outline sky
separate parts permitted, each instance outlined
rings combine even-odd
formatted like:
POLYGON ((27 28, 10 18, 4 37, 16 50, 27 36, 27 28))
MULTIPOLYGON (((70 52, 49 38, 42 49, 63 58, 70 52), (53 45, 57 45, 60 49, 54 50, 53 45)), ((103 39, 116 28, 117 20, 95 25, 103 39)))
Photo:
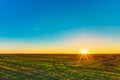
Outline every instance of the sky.
POLYGON ((0 0, 0 53, 79 53, 82 48, 87 48, 92 53, 120 53, 120 9, 119 0, 0 0))

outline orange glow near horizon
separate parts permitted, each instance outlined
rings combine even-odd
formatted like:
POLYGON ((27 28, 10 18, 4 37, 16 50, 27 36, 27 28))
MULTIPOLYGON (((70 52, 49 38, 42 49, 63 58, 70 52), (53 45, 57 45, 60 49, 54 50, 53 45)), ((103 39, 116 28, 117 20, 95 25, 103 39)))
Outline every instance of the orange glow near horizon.
POLYGON ((26 41, 18 40, 12 40, 6 39, 8 40, 4 39, 0 40, 0 53, 26 53, 24 54, 29 53, 45 53, 52 54, 50 53, 61 54, 120 54, 120 41, 117 39, 112 40, 109 38, 107 38, 103 36, 98 36, 90 34, 82 34, 81 36, 76 33, 69 36, 68 33, 64 33, 64 35, 63 39, 62 39, 55 41, 41 41, 38 39, 37 41, 36 37, 34 42, 34 40, 29 41, 25 40, 26 41))
POLYGON ((52 47, 50 48, 48 47, 44 48, 46 47, 42 48, 32 47, 31 48, 27 47, 27 48, 24 47, 20 48, 16 48, 13 47, 9 48, 5 48, 1 49, 3 48, 0 49, 0 53, 25 53, 25 54, 29 53, 33 54, 34 53, 39 53, 37 54, 44 53, 52 54, 50 53, 55 54, 110 54, 108 53, 112 54, 117 53, 120 51, 116 49, 115 51, 113 48, 113 50, 110 48, 111 49, 107 48, 103 49, 93 48, 88 47, 88 49, 84 48, 80 48, 82 49, 76 47, 74 48, 69 48, 61 47, 63 48, 59 47, 55 47, 57 48, 52 47))

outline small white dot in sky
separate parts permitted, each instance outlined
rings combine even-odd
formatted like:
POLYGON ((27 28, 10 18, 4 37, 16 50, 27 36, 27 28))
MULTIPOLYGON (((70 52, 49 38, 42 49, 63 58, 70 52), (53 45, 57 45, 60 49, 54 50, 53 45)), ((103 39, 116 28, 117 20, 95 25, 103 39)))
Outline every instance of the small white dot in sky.
POLYGON ((36 27, 35 30, 38 31, 40 30, 39 27, 36 27))

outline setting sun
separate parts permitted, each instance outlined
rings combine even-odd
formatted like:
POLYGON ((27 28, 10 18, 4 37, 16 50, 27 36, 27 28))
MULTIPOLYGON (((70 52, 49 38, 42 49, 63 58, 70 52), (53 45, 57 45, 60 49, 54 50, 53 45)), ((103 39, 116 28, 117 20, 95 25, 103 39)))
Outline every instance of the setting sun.
POLYGON ((88 53, 90 53, 88 49, 84 48, 82 50, 81 48, 80 54, 81 54, 78 61, 82 61, 80 60, 85 61, 93 61, 92 56, 88 53))
POLYGON ((84 54, 88 54, 89 52, 89 50, 87 49, 81 49, 81 52, 79 53, 84 54))

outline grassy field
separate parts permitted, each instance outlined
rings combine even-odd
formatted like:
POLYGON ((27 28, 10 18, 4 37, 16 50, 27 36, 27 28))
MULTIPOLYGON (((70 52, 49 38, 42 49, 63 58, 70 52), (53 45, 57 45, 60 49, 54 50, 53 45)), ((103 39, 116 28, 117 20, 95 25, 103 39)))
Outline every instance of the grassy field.
POLYGON ((120 55, 95 55, 87 56, 87 57, 83 55, 83 56, 78 54, 72 55, 73 54, 55 55, 51 54, 51 55, 44 54, 38 55, 39 54, 31 55, 20 54, 14 55, 2 55, 1 53, 0 58, 0 80, 120 80, 120 55))

